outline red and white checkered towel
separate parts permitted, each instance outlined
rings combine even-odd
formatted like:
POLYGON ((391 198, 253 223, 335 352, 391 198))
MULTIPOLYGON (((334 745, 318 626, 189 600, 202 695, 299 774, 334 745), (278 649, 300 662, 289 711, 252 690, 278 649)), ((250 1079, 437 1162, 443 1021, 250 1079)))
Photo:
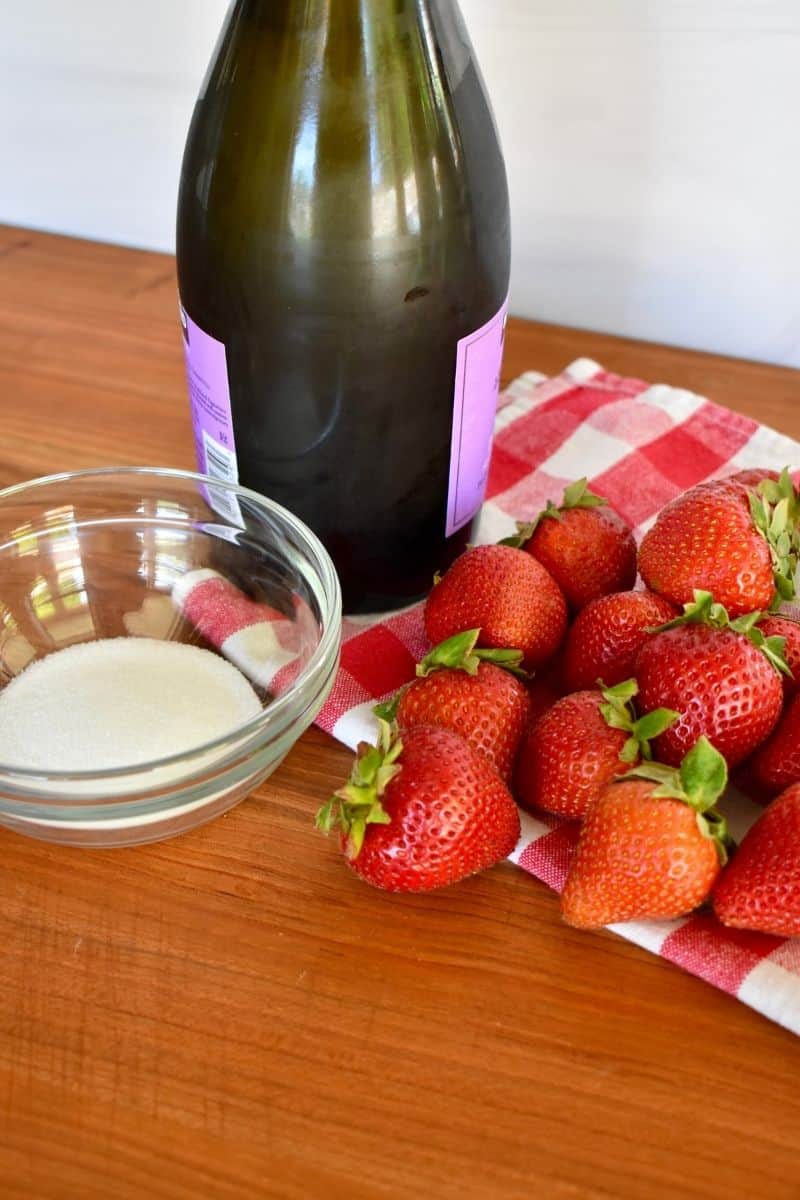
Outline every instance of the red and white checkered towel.
MULTIPOLYGON (((751 466, 800 466, 800 443, 684 390, 611 375, 589 360, 578 360, 555 379, 529 372, 511 385, 501 400, 486 502, 482 512, 477 542, 494 542, 514 531, 516 519, 533 517, 549 498, 558 499, 566 482, 587 475, 592 490, 606 497, 640 537, 666 502, 699 481, 751 466)), ((671 922, 634 922, 612 927, 622 936, 682 966, 788 1028, 800 1034, 800 941, 725 929, 706 913, 671 922)), ((422 605, 385 618, 345 619, 341 668, 332 693, 316 723, 350 746, 374 736, 373 705, 413 677, 416 663, 428 649, 422 625, 422 605)), ((522 813, 522 837, 510 860, 557 890, 562 888, 578 826, 555 818, 537 819, 522 813)), ((733 835, 740 837, 761 809, 739 793, 725 803, 733 835)))

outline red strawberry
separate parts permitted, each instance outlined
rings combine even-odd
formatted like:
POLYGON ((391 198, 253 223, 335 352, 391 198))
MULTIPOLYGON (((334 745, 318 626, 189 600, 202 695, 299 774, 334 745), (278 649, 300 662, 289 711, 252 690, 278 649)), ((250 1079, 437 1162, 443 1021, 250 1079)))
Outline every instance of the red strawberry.
POLYGON ((732 474, 726 478, 743 484, 747 487, 753 489, 758 487, 763 481, 768 479, 777 482, 780 480, 780 475, 777 471, 767 468, 746 468, 732 474))
POLYGON ((787 471, 778 482, 763 480, 755 492, 736 479, 713 480, 696 486, 666 505, 642 541, 639 552, 639 570, 647 587, 677 604, 688 603, 696 589, 709 590, 733 617, 770 607, 776 589, 785 600, 794 596, 793 578, 797 565, 798 536, 797 527, 800 504, 787 471))
POLYGON ((788 703, 770 737, 760 746, 747 765, 747 771, 757 790, 767 796, 775 795, 790 785, 800 781, 800 695, 794 695, 788 703))
POLYGON ((634 769, 624 779, 607 785, 586 816, 561 898, 562 913, 567 922, 578 927, 591 928, 636 919, 673 919, 692 911, 708 897, 726 856, 727 837, 724 819, 712 807, 725 788, 727 776, 724 760, 706 739, 701 739, 676 770, 653 762, 634 769))
POLYGON ((563 693, 557 689, 549 678, 537 675, 528 685, 528 690, 531 706, 529 725, 531 725, 547 712, 561 697, 563 693))
POLYGON ((489 761, 505 780, 509 780, 520 742, 530 721, 532 703, 525 685, 509 672, 520 664, 522 656, 519 651, 475 650, 480 630, 475 629, 454 636, 436 647, 417 667, 418 678, 399 693, 394 704, 387 710, 382 705, 379 715, 393 717, 402 730, 421 725, 447 728, 460 735, 477 752, 489 761))
POLYGON ((518 536, 509 540, 509 544, 520 545, 546 568, 561 588, 571 609, 577 611, 597 597, 632 587, 636 577, 636 545, 631 530, 605 500, 588 490, 587 481, 584 477, 565 488, 561 505, 557 506, 550 501, 534 522, 518 526, 518 536))
POLYGON ((765 637, 780 637, 784 639, 784 651, 783 655, 790 673, 783 675, 782 681, 786 698, 794 694, 800 684, 800 622, 779 615, 766 617, 758 625, 765 637))
POLYGON ((720 877, 713 894, 713 906, 718 919, 725 925, 789 937, 800 935, 800 784, 794 784, 773 801, 743 838, 738 850, 720 877))
POLYGON ((567 635, 564 651, 564 678, 569 691, 576 691, 594 686, 600 678, 609 687, 633 676, 636 654, 648 637, 647 629, 662 625, 676 615, 676 609, 665 599, 647 591, 625 591, 598 598, 590 603, 578 614, 567 635))
POLYGON ((635 680, 629 680, 612 689, 580 691, 562 698, 531 727, 522 745, 515 773, 515 793, 523 807, 544 810, 571 818, 584 818, 605 784, 649 753, 648 739, 662 732, 679 714, 672 712, 651 713, 637 722, 630 703, 637 691, 635 680))
POLYGON ((434 645, 464 630, 480 628, 479 644, 485 648, 517 647, 522 651, 524 665, 531 668, 552 656, 562 640, 566 629, 566 605, 561 591, 548 573, 540 564, 520 550, 504 545, 483 545, 468 550, 457 559, 440 581, 436 583, 426 602, 424 616, 427 635, 434 645))
POLYGON ((683 716, 656 741, 654 748, 658 759, 671 764, 678 763, 702 734, 711 739, 731 767, 746 759, 769 734, 780 716, 783 694, 779 672, 781 639, 765 639, 757 627, 758 612, 730 623, 723 607, 714 603, 709 593, 697 592, 695 602, 685 606, 684 615, 648 639, 637 654, 635 674, 640 687, 640 706, 645 712, 658 707, 675 708, 683 716))
POLYGON ((510 792, 491 765, 449 729, 427 727, 408 729, 401 739, 382 721, 379 746, 360 744, 350 779, 317 814, 317 826, 326 832, 338 827, 349 866, 366 882, 388 891, 421 892, 444 886, 481 871, 504 859, 515 846, 520 834, 519 814, 510 792))

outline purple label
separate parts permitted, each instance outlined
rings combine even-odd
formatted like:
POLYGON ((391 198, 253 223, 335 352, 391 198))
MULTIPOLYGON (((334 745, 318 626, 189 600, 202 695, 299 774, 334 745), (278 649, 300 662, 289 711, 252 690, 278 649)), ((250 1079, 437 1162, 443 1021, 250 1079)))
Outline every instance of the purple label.
MULTIPOLYGON (((238 470, 232 418, 226 356, 224 344, 203 331, 180 305, 180 316, 184 340, 185 357, 198 469, 202 473, 229 483, 238 483, 238 470)), ((216 489, 208 497, 210 504, 221 514, 241 524, 241 515, 236 498, 225 491, 216 489)))
POLYGON ((470 521, 482 504, 487 481, 498 398, 500 374, 508 303, 504 303, 499 312, 482 327, 458 342, 446 533, 450 536, 470 521))
MULTIPOLYGON (((497 403, 507 310, 505 303, 492 320, 457 343, 455 388, 446 532, 449 537, 473 518, 482 503, 487 481, 497 403)), ((200 328, 180 306, 198 468, 200 472, 229 483, 238 483, 238 468, 232 419, 225 345, 200 328)), ((229 493, 215 490, 208 500, 219 513, 241 523, 241 516, 237 502, 229 493)))

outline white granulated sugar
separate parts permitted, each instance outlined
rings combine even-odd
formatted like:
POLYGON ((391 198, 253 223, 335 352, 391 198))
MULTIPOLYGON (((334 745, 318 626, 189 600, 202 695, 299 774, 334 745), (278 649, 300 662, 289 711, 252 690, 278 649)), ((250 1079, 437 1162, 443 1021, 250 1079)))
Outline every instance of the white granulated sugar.
POLYGON ((54 771, 91 770, 130 766, 192 749, 229 732, 261 711, 261 703, 249 682, 234 666, 207 650, 192 645, 147 638, 131 637, 99 640, 68 647, 33 663, 0 692, 0 764, 54 771))

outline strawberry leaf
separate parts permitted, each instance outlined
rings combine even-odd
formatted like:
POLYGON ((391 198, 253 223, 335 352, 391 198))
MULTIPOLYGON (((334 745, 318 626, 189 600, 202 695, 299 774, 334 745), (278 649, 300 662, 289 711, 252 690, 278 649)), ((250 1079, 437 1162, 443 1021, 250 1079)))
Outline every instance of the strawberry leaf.
POLYGON ((634 732, 640 742, 647 742, 659 736, 674 724, 681 714, 674 710, 663 708, 658 708, 647 713, 637 720, 634 726, 634 732))
POLYGON ((588 479, 584 477, 568 485, 564 491, 561 506, 561 511, 576 508, 589 508, 609 505, 607 499, 591 492, 588 487, 588 479))
POLYGON ((355 859, 361 851, 367 827, 371 824, 387 824, 392 821, 381 802, 381 798, 390 782, 403 770, 398 760, 402 752, 402 742, 394 727, 384 720, 379 719, 378 744, 360 743, 348 781, 317 811, 315 822, 318 829, 327 834, 338 828, 345 840, 345 852, 348 858, 355 859))
POLYGON ((584 477, 571 483, 565 488, 560 506, 548 499, 544 508, 531 522, 517 522, 517 533, 503 539, 497 544, 521 548, 532 538, 542 519, 562 520, 564 512, 577 508, 591 508, 608 505, 608 500, 588 490, 588 478, 584 477))
MULTIPOLYGON (((785 661, 783 639, 775 637, 766 638, 757 625, 767 615, 761 611, 754 611, 731 620, 724 606, 714 601, 710 592, 695 589, 693 602, 685 604, 683 614, 661 626, 648 628, 647 633, 660 633, 689 623, 702 623, 719 630, 728 628, 746 637, 755 647, 761 651, 778 672, 791 676, 790 670, 785 661)), ((780 594, 781 582, 776 578, 776 584, 780 594)), ((778 605, 772 604, 769 611, 777 610, 778 605)))
POLYGON ((317 828, 326 834, 330 833, 336 825, 338 820, 338 802, 336 798, 332 796, 327 803, 320 808, 316 815, 315 821, 317 828))
POLYGON ((563 521, 562 512, 562 508, 556 505, 550 500, 548 500, 544 510, 539 515, 537 519, 537 523, 544 518, 549 518, 559 521, 563 521))
POLYGON ((417 665, 416 675, 423 678, 440 669, 452 669, 461 670, 472 676, 477 675, 480 662, 484 661, 492 663, 523 679, 529 678, 529 674, 522 668, 523 652, 517 649, 492 649, 476 648, 481 628, 475 628, 452 636, 438 645, 417 665))
POLYGON ((621 779, 640 778, 657 784, 651 795, 655 798, 672 798, 686 801, 678 770, 660 763, 650 761, 641 764, 627 772, 621 779))
POLYGON ((685 755, 679 767, 675 768, 656 762, 646 762, 635 768, 626 775, 649 780, 657 784, 653 796, 680 799, 699 812, 705 812, 713 806, 727 785, 727 762, 706 737, 701 736, 690 751, 685 755))
POLYGON ((657 785, 650 794, 655 799, 671 799, 680 801, 694 809, 698 827, 703 836, 714 841, 721 865, 725 864, 732 844, 725 819, 714 806, 727 785, 728 774, 726 761, 706 737, 701 737, 684 758, 677 769, 655 762, 643 763, 620 777, 623 781, 632 777, 652 781, 657 785))
POLYGON ((386 700, 374 706, 372 710, 373 714, 379 719, 391 724, 396 720, 399 705, 406 688, 401 688, 386 700))
POLYGON ((775 575, 775 583, 777 592, 782 600, 789 601, 795 598, 796 591, 793 577, 791 578, 783 574, 775 575))
POLYGON ((766 637, 757 625, 766 615, 762 612, 755 612, 738 618, 730 623, 731 629, 745 636, 752 645, 761 651, 776 671, 793 679, 792 673, 786 661, 785 654, 785 638, 777 635, 766 637))
POLYGON ((730 623, 727 611, 722 604, 714 602, 712 594, 707 591, 695 589, 693 593, 694 600, 683 605, 683 613, 662 625, 655 627, 649 627, 645 632, 652 633, 662 632, 685 625, 693 623, 702 623, 718 629, 727 627, 730 623))
POLYGON ((778 635, 772 635, 766 638, 762 631, 755 629, 750 636, 751 642, 761 651, 776 670, 791 679, 795 678, 787 662, 785 655, 786 638, 778 635))
POLYGON ((734 847, 733 841, 729 834, 726 819, 717 809, 713 808, 703 812, 696 812, 696 818, 697 826, 703 836, 714 841, 718 853, 720 866, 725 866, 734 847))
POLYGON ((626 731, 632 731, 633 721, 631 715, 626 710, 620 711, 619 708, 612 703, 607 703, 600 706, 600 712, 607 725, 611 728, 626 731))
POLYGON ((365 835, 367 822, 364 816, 359 815, 353 817, 350 822, 346 837, 345 853, 348 859, 353 860, 357 858, 362 848, 365 835))
POLYGON ((605 687, 602 680, 598 679, 597 683, 602 691, 604 696, 611 700, 620 700, 624 702, 630 701, 637 695, 639 690, 637 682, 635 678, 631 678, 609 688, 605 687))
POLYGON ((473 653, 480 634, 480 628, 475 628, 454 635, 439 644, 417 665, 416 674, 420 677, 425 677, 437 669, 446 668, 460 669, 471 675, 477 674, 480 659, 473 653))
POLYGON ((756 611, 751 613, 743 615, 730 622, 730 628, 737 632, 747 635, 749 635, 759 621, 763 618, 764 614, 760 611, 756 611))
POLYGON ((624 763, 635 763, 640 757, 649 761, 652 757, 649 741, 660 734, 679 718, 680 714, 666 708, 657 709, 637 719, 633 701, 639 690, 635 679, 630 679, 612 687, 601 690, 606 703, 600 704, 600 712, 609 728, 627 731, 630 735, 618 756, 624 763))
POLYGON ((638 740, 635 736, 631 735, 624 744, 618 756, 623 763, 636 764, 640 758, 640 744, 638 740))
POLYGON ((788 468, 784 468, 778 481, 766 480, 761 482, 756 490, 748 493, 751 518, 756 529, 766 541, 770 550, 776 591, 783 600, 792 600, 796 594, 795 579, 800 559, 800 497, 794 487, 788 468))
POLYGON ((531 678, 531 673, 522 668, 523 651, 515 649, 479 649, 475 652, 479 660, 491 663, 502 668, 518 678, 525 680, 531 678))
POLYGON ((517 522, 517 533, 500 540, 497 544, 502 545, 510 546, 514 548, 522 548, 532 537, 537 527, 542 513, 531 522, 517 522))
POLYGON ((692 748, 684 757, 678 770, 688 804, 699 812, 703 813, 712 808, 727 786, 728 773, 726 760, 705 736, 701 736, 692 748))
POLYGON ((351 783, 357 787, 370 787, 374 782, 383 757, 378 747, 362 742, 357 749, 357 757, 350 778, 351 783))
MULTIPOLYGON (((773 510, 769 526, 769 535, 771 540, 777 545, 780 535, 786 534, 789 528, 790 515, 789 510, 790 502, 788 497, 784 497, 775 506, 773 510)), ((784 545, 787 543, 784 538, 784 545)))
POLYGON ((750 492, 748 497, 750 510, 752 519, 758 531, 766 537, 769 529, 769 518, 765 501, 766 497, 762 498, 755 492, 750 492))
MULTIPOLYGON (((376 802, 371 807, 365 818, 365 824, 391 824, 391 818, 380 803, 376 802)), ((394 770, 395 774, 399 772, 401 768, 397 767, 394 770)))
MULTIPOLYGON (((607 725, 612 728, 633 733, 635 717, 631 702, 638 693, 638 685, 635 679, 629 679, 609 688, 604 688, 601 680, 597 680, 605 703, 601 704, 599 710, 607 725)), ((634 761, 630 759, 623 761, 634 761)))

